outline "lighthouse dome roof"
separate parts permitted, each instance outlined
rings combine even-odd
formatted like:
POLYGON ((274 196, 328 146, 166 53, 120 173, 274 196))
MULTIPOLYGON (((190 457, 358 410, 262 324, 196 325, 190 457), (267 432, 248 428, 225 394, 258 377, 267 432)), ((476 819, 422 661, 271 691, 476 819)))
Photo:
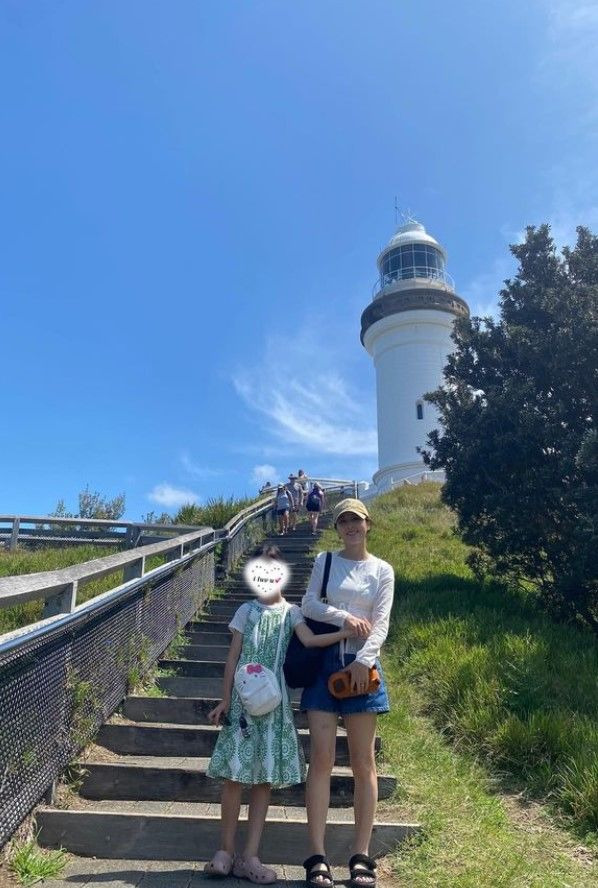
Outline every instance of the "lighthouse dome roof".
POLYGON ((395 234, 381 252, 378 260, 378 264, 383 256, 389 252, 399 247, 415 244, 429 245, 439 250, 446 262, 446 252, 443 246, 431 235, 426 230, 423 224, 415 220, 410 220, 398 228, 395 234))

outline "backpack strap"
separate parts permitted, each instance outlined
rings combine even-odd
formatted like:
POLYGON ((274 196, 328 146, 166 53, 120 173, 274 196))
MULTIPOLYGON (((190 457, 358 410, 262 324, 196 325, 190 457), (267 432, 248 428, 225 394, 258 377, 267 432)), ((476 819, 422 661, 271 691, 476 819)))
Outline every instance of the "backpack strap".
POLYGON ((327 590, 331 566, 332 558, 332 552, 328 551, 326 554, 323 578, 322 585, 320 592, 320 598, 322 602, 327 603, 327 590))

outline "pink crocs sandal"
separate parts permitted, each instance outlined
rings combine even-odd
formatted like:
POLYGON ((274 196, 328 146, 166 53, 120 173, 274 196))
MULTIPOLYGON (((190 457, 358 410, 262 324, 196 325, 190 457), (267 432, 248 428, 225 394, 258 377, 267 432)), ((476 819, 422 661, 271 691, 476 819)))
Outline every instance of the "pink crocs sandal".
POLYGON ((222 877, 229 876, 233 867, 234 859, 229 853, 223 850, 218 850, 213 857, 212 860, 205 864, 204 871, 207 875, 222 877))
POLYGON ((247 858, 245 857, 235 857, 233 869, 233 875, 238 878, 244 878, 255 884, 272 884, 278 881, 278 876, 275 870, 269 868, 263 865, 257 856, 247 858))

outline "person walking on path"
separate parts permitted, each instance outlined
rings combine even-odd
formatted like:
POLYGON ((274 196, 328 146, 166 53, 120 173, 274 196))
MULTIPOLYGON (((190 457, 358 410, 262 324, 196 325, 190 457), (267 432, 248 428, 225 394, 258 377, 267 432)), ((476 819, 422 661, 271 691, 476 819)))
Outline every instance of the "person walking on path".
POLYGON ((297 482, 300 486, 302 491, 302 497, 303 505, 305 505, 307 497, 309 492, 310 486, 310 482, 308 477, 305 473, 303 469, 298 469, 297 482))
POLYGON ((325 508, 325 498, 324 491, 318 482, 315 482, 306 499, 306 509, 308 513, 312 535, 316 535, 320 512, 325 508))
POLYGON ((306 647, 324 647, 355 635, 355 629, 349 626, 329 635, 316 635, 307 627, 298 605, 289 605, 281 595, 288 571, 276 547, 267 547, 253 563, 257 600, 242 603, 229 624, 232 637, 224 671, 222 699, 207 717, 213 725, 222 725, 207 771, 207 776, 223 780, 221 803, 221 847, 204 867, 207 875, 243 877, 256 884, 270 884, 278 880, 277 873, 261 863, 258 853, 270 799, 271 788, 302 783, 305 778, 305 764, 283 675, 283 661, 293 631, 306 647), (238 667, 252 663, 255 672, 274 670, 283 699, 272 711, 260 716, 248 715, 233 683, 238 667), (245 847, 242 854, 235 856, 235 842, 240 809, 242 788, 245 784, 251 787, 245 847), (274 589, 267 594, 262 593, 263 588, 274 589), (259 586, 261 570, 263 586, 259 586))
POLYGON ((317 556, 302 604, 303 616, 354 630, 355 637, 325 651, 322 666, 316 682, 302 691, 301 709, 307 711, 310 736, 310 760, 306 790, 306 802, 311 856, 305 861, 306 883, 311 888, 332 888, 333 881, 325 850, 325 831, 330 798, 330 779, 335 757, 335 742, 338 716, 342 715, 347 734, 354 785, 354 832, 351 858, 349 864, 351 888, 373 888, 376 884, 376 864, 369 856, 369 846, 377 802, 377 776, 374 747, 377 715, 389 711, 389 700, 379 659, 380 649, 387 636, 394 589, 394 574, 391 565, 367 551, 367 537, 371 524, 368 511, 360 500, 349 498, 338 503, 333 512, 333 522, 342 543, 341 551, 333 552, 326 601, 320 598, 326 553, 317 556), (330 674, 341 669, 348 670, 352 691, 357 695, 338 700, 329 693, 327 682, 330 674), (367 693, 370 667, 376 665, 382 682, 377 693, 367 693))
POLYGON ((287 533, 289 528, 289 515, 293 505, 293 499, 291 493, 282 485, 278 485, 275 504, 277 519, 278 517, 278 531, 279 535, 283 535, 287 533))
POLYGON ((298 483, 297 478, 294 474, 290 474, 288 483, 286 484, 285 488, 292 500, 292 507, 289 514, 289 530, 294 531, 296 527, 297 517, 303 501, 303 493, 301 485, 298 483))

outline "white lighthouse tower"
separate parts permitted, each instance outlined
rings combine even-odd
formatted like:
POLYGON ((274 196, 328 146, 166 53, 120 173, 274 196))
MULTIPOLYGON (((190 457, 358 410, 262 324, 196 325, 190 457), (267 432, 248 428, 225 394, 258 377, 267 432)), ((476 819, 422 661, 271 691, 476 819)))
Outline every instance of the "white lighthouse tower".
POLYGON ((468 304, 455 293, 453 281, 445 269, 446 251, 419 222, 409 221, 399 229, 378 257, 379 279, 374 288, 373 300, 363 313, 361 320, 361 341, 374 361, 377 383, 378 469, 373 479, 377 492, 383 492, 402 480, 426 471, 417 447, 425 445, 427 435, 437 424, 437 410, 422 399, 426 393, 435 389, 443 382, 442 371, 453 346, 450 336, 455 317, 469 316, 468 304))

